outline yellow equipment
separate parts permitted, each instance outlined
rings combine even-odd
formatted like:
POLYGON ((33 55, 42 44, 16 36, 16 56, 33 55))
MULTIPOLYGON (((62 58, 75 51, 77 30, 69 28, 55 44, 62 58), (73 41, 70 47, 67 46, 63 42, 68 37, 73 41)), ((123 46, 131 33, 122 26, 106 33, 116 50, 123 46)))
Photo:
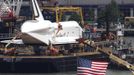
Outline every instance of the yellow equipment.
POLYGON ((75 13, 79 14, 81 20, 81 24, 84 24, 83 16, 82 15, 82 11, 81 7, 71 7, 73 6, 65 7, 61 7, 58 6, 54 7, 42 7, 42 10, 48 10, 52 11, 56 13, 56 22, 57 22, 61 21, 63 14, 63 13, 68 12, 77 12, 75 13))
POLYGON ((125 17, 125 27, 130 27, 128 26, 134 27, 133 24, 134 26, 134 17, 125 17))
MULTIPOLYGON (((134 75, 134 65, 129 63, 126 61, 118 57, 112 53, 112 49, 110 48, 104 47, 100 48, 98 46, 96 50, 106 54, 108 55, 110 59, 120 65, 122 65, 129 69, 132 73, 134 75)), ((84 44, 90 45, 90 43, 88 43, 92 41, 87 40, 83 42, 86 43, 84 44)), ((99 43, 101 44, 105 43, 103 42, 99 43)), ((97 43, 96 42, 96 44, 97 44, 97 43)))

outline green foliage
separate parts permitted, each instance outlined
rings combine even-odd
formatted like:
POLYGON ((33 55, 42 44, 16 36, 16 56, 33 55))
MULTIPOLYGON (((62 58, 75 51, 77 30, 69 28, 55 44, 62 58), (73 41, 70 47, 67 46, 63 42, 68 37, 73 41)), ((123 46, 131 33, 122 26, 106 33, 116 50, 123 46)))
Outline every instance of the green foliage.
POLYGON ((106 19, 105 14, 105 9, 101 9, 98 13, 98 23, 101 25, 105 25, 105 17, 106 19))
POLYGON ((66 16, 67 15, 63 14, 61 20, 62 21, 66 21, 66 16))
POLYGON ((113 22, 113 23, 117 22, 117 21, 119 18, 119 11, 117 3, 113 0, 112 0, 110 4, 106 6, 106 12, 105 10, 106 17, 108 20, 109 21, 113 22))
POLYGON ((89 16, 89 21, 93 21, 94 19, 94 11, 91 7, 88 12, 89 16))
POLYGON ((116 4, 115 0, 112 0, 110 4, 106 5, 104 9, 101 9, 98 15, 99 19, 98 21, 101 22, 106 22, 110 24, 110 23, 114 23, 112 24, 117 23, 118 19, 120 18, 121 12, 119 10, 117 3, 116 4))
POLYGON ((99 24, 107 26, 106 27, 107 37, 108 35, 111 22, 113 24, 117 23, 120 17, 120 13, 121 14, 118 7, 117 2, 116 4, 115 0, 112 0, 110 4, 106 5, 105 8, 100 11, 98 15, 99 15, 98 18, 99 16, 98 22, 99 20, 99 24))
POLYGON ((76 21, 79 23, 81 22, 81 20, 80 15, 76 14, 72 14, 70 18, 69 17, 69 21, 73 21, 71 20, 76 21))

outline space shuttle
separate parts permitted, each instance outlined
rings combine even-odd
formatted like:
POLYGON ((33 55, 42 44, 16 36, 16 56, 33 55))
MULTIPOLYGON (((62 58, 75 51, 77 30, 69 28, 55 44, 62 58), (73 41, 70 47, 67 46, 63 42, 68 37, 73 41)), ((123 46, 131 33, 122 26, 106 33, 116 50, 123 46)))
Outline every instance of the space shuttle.
MULTIPOLYGON (((55 22, 52 22, 48 20, 44 20, 44 19, 38 4, 37 1, 38 0, 32 0, 33 9, 34 13, 34 20, 28 20, 23 23, 21 27, 21 39, 18 39, 10 41, 11 43, 20 44, 40 44, 49 45, 50 43, 55 45, 58 44, 65 44, 78 43, 78 39, 82 38, 82 33, 83 31, 79 24, 75 21, 71 21, 57 22, 59 23, 55 22)), ((3 42, 8 42, 6 41, 0 41, 3 42)))

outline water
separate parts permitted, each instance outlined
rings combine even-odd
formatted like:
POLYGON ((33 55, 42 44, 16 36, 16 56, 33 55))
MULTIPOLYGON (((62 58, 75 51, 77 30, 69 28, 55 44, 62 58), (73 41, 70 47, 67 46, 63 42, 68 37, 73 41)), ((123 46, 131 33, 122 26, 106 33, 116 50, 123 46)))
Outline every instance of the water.
MULTIPOLYGON (((129 71, 126 71, 116 70, 107 70, 106 75, 131 75, 133 74, 129 71)), ((68 73, 63 73, 51 74, 39 74, 42 75, 76 75, 76 72, 66 72, 68 73)), ((35 75, 36 75, 36 74, 35 73, 35 75)))
MULTIPOLYGON (((68 72, 64 73, 42 73, 34 74, 36 73, 32 74, 34 73, 10 73, 12 74, 8 73, 0 73, 0 75, 77 75, 77 73, 75 72, 68 72)), ((129 71, 126 71, 116 70, 107 70, 106 75, 131 75, 133 74, 129 71)))
POLYGON ((107 70, 106 75, 132 75, 132 72, 131 71, 127 71, 117 70, 107 70))

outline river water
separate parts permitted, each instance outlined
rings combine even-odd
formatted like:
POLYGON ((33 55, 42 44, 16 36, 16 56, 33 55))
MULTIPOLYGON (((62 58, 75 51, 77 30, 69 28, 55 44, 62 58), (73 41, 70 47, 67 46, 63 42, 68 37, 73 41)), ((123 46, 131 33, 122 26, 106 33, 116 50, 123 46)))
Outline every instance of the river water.
MULTIPOLYGON (((0 73, 0 75, 77 75, 77 73, 75 72, 66 72, 64 73, 35 73, 37 74, 33 73, 35 74, 31 73, 0 73)), ((106 75, 131 75, 133 74, 129 71, 127 71, 125 70, 126 71, 117 70, 107 70, 106 75)))
MULTIPOLYGON (((133 74, 129 71, 126 71, 116 70, 107 70, 106 75, 131 75, 133 74)), ((77 73, 75 72, 70 72, 66 73, 62 73, 52 74, 43 74, 44 75, 77 75, 77 73)), ((35 73, 35 75, 36 75, 36 74, 35 73)), ((42 75, 42 74, 41 74, 41 75, 42 75)))

